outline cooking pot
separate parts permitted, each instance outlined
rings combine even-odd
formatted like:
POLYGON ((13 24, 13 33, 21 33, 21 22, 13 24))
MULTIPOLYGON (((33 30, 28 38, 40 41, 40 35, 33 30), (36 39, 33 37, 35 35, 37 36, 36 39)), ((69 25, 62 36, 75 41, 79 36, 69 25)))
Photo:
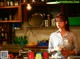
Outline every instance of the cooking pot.
POLYGON ((29 20, 29 24, 32 26, 42 26, 43 24, 44 19, 43 14, 37 13, 34 14, 33 13, 29 20))

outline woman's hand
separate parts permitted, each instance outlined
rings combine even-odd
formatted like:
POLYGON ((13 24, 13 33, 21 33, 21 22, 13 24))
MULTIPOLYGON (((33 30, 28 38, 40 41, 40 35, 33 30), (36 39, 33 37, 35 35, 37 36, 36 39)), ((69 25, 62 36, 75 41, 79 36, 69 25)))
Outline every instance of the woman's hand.
POLYGON ((58 47, 56 47, 55 49, 56 51, 60 51, 64 48, 60 46, 58 47))
POLYGON ((62 55, 66 57, 70 55, 68 49, 67 51, 64 47, 61 51, 62 55))
POLYGON ((59 51, 63 50, 62 49, 62 47, 57 47, 53 49, 52 48, 51 53, 59 51))

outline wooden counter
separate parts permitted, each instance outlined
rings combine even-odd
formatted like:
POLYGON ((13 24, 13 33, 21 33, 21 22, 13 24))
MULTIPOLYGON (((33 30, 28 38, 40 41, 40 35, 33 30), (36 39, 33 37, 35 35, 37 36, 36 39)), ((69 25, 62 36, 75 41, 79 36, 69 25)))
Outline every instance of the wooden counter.
POLYGON ((12 44, 9 45, 1 46, 0 50, 7 50, 12 53, 19 53, 19 50, 25 50, 23 51, 31 50, 35 52, 46 51, 47 51, 48 47, 49 46, 26 46, 14 45, 10 45, 12 44))
POLYGON ((48 49, 48 46, 24 46, 24 48, 32 48, 43 49, 48 49))

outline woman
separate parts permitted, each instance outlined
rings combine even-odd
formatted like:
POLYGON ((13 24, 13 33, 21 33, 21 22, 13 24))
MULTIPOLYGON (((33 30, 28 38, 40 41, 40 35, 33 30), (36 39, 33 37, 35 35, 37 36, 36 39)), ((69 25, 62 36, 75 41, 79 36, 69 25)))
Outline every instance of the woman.
POLYGON ((58 29, 55 33, 54 31, 50 36, 49 42, 49 46, 48 49, 49 53, 51 53, 53 58, 59 58, 57 57, 61 58, 66 59, 70 56, 72 56, 76 54, 77 54, 78 50, 77 51, 78 47, 78 46, 76 38, 73 32, 70 31, 69 26, 68 17, 62 13, 61 13, 57 14, 57 16, 55 18, 55 23, 58 29))

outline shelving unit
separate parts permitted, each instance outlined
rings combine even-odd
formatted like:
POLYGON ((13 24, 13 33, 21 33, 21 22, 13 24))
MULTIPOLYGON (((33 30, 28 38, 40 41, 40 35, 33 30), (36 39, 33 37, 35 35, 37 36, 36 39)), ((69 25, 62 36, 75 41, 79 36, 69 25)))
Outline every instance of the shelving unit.
POLYGON ((17 22, 22 22, 19 20, 12 20, 6 21, 8 20, 3 21, 1 20, 0 22, 3 23, 9 23, 7 22, 11 23, 12 21, 12 23, 17 22))
POLYGON ((0 9, 5 8, 5 9, 8 8, 18 8, 20 6, 2 6, 4 7, 0 7, 0 9))
POLYGON ((22 13, 21 8, 20 2, 21 3, 23 2, 20 0, 15 0, 17 1, 13 0, 1 0, 0 3, 0 43, 1 41, 2 45, 5 40, 7 43, 11 43, 13 38, 12 35, 13 35, 12 30, 13 24, 17 23, 15 24, 20 23, 22 22, 22 15, 21 11, 22 13))
POLYGON ((0 7, 0 22, 21 22, 22 21, 21 18, 21 6, 3 6, 5 7, 0 7))

